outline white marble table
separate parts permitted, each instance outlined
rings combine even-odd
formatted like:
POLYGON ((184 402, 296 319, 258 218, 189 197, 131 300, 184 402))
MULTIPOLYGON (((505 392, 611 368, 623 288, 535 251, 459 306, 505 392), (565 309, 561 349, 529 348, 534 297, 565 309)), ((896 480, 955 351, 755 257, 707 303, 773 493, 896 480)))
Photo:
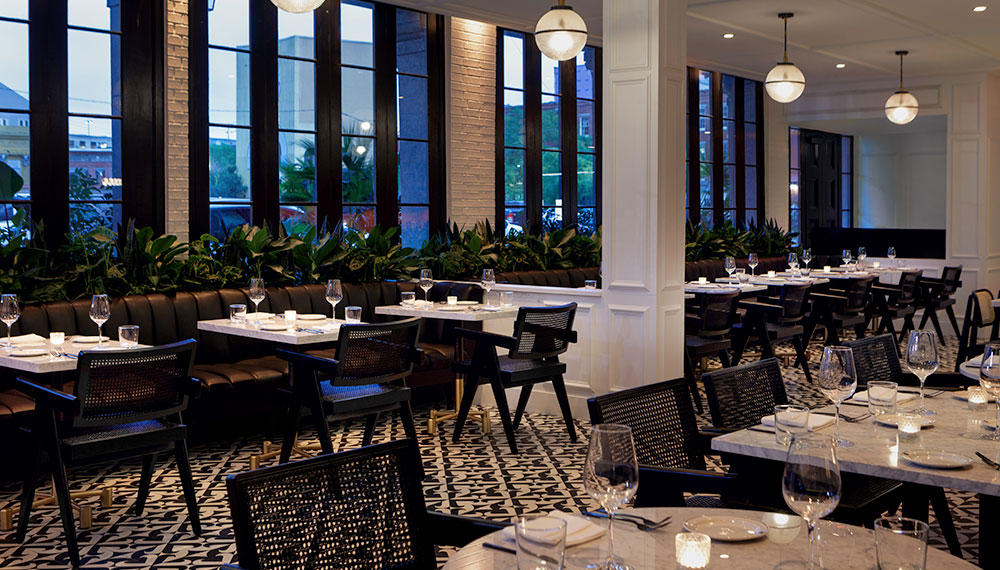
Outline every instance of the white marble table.
POLYGON ((687 282, 684 287, 684 292, 692 294, 703 293, 718 293, 729 292, 737 290, 743 295, 753 293, 763 292, 767 290, 766 286, 750 284, 739 284, 723 282, 700 284, 696 282, 687 282))
MULTIPOLYGON (((11 356, 4 350, 0 350, 0 367, 36 374, 44 374, 71 371, 77 369, 77 359, 69 356, 54 357, 46 355, 31 357, 17 357, 11 356)), ((72 355, 78 355, 81 351, 93 350, 97 347, 97 343, 76 343, 72 342, 73 337, 67 337, 63 346, 63 352, 72 355)), ((19 343, 17 349, 41 348, 50 349, 47 339, 40 342, 19 343)), ((103 347, 110 350, 120 350, 121 346, 117 340, 104 340, 103 347)), ((143 348, 149 345, 138 345, 143 348)))
MULTIPOLYGON (((298 346, 333 342, 339 338, 340 321, 331 322, 332 319, 301 321, 292 329, 285 331, 271 331, 263 330, 253 323, 241 324, 234 324, 229 318, 223 319, 203 320, 197 322, 197 328, 202 331, 219 333, 298 346), (302 329, 322 330, 322 333, 308 332, 302 329)), ((274 322, 281 322, 281 319, 275 319, 274 322)))
POLYGON ((991 301, 991 306, 996 308, 999 307, 1000 307, 1000 299, 993 299, 995 300, 991 301))
POLYGON ((379 306, 374 309, 377 314, 406 317, 416 317, 473 322, 505 318, 516 318, 518 311, 518 306, 503 307, 493 310, 484 309, 481 305, 465 305, 463 310, 441 310, 444 304, 436 303, 431 306, 420 303, 411 306, 395 305, 379 306))
MULTIPOLYGON (((634 525, 620 521, 615 524, 615 554, 635 570, 656 570, 677 568, 673 537, 682 530, 684 521, 696 516, 710 514, 726 514, 761 520, 767 512, 727 509, 662 508, 623 509, 656 521, 672 516, 670 524, 656 531, 644 532, 637 530, 634 525)), ((709 569, 753 570, 777 568, 800 568, 809 555, 809 545, 804 522, 796 517, 788 517, 792 528, 772 528, 764 539, 739 543, 712 542, 709 569)), ((875 566, 875 539, 872 530, 823 521, 819 525, 820 537, 826 537, 826 545, 818 550, 828 568, 847 570, 872 570, 875 566)), ((444 566, 444 570, 469 570, 512 569, 517 568, 515 555, 482 546, 485 541, 513 548, 514 542, 505 540, 497 532, 471 543, 452 555, 444 566)), ((604 560, 607 544, 606 532, 603 537, 588 543, 567 548, 565 568, 576 569, 604 560)), ((928 569, 971 569, 976 567, 931 546, 928 550, 928 569)), ((597 524, 606 525, 604 520, 587 518, 597 524)))

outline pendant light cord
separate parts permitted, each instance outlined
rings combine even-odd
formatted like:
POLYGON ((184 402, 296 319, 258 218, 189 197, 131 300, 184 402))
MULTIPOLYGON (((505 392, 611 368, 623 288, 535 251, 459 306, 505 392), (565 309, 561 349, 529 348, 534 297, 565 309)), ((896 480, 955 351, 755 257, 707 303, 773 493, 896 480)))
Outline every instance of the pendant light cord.
POLYGON ((903 58, 905 54, 903 53, 899 53, 900 59, 900 80, 899 91, 903 91, 903 58))
POLYGON ((784 27, 784 63, 788 63, 787 48, 787 27, 788 17, 783 15, 784 27))

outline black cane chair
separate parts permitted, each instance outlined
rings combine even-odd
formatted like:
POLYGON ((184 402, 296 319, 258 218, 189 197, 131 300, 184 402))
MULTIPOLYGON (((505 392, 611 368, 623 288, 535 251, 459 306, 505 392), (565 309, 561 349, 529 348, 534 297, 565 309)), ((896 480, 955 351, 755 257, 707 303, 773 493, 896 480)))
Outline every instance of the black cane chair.
POLYGON ((900 280, 897 286, 879 284, 872 286, 872 301, 868 319, 870 322, 872 315, 880 318, 876 334, 880 335, 887 331, 899 340, 905 339, 909 332, 916 329, 913 319, 916 308, 916 303, 922 271, 906 271, 901 274, 900 280), (903 325, 898 335, 895 330, 894 319, 903 318, 903 325))
POLYGON ((992 303, 994 298, 990 290, 980 289, 972 292, 969 297, 966 308, 955 367, 955 372, 959 370, 960 364, 973 357, 982 354, 984 346, 978 341, 979 329, 985 327, 992 327, 992 332, 987 336, 991 340, 995 340, 998 321, 992 303))
POLYGON ((23 488, 16 538, 21 543, 25 538, 43 454, 48 458, 71 562, 74 568, 79 567, 80 559, 65 468, 132 457, 144 457, 134 513, 141 516, 148 495, 157 454, 173 450, 176 461, 193 531, 200 536, 201 529, 196 496, 186 447, 186 428, 180 415, 187 409, 189 397, 196 393, 200 383, 190 376, 197 341, 188 340, 165 346, 121 351, 85 351, 80 353, 77 364, 78 378, 72 395, 20 379, 15 382, 19 390, 36 400, 32 433, 35 441, 23 488))
POLYGON ((690 385, 691 393, 699 413, 703 413, 703 407, 698 389, 695 362, 706 356, 717 355, 723 367, 729 367, 731 363, 729 353, 731 342, 729 336, 737 318, 737 309, 740 293, 734 290, 715 293, 701 293, 698 298, 697 313, 685 315, 685 375, 690 385))
POLYGON ((920 288, 917 305, 924 310, 920 325, 921 330, 926 324, 927 320, 931 321, 943 346, 947 343, 943 333, 937 311, 944 310, 949 319, 957 338, 962 335, 953 309, 956 302, 955 295, 962 284, 960 280, 962 270, 962 266, 950 266, 943 268, 940 279, 921 277, 920 288))
POLYGON ((808 340, 805 335, 805 325, 809 312, 809 284, 795 285, 782 285, 779 297, 758 297, 756 301, 741 301, 738 305, 748 311, 743 322, 734 326, 734 353, 733 362, 738 365, 748 341, 755 338, 762 344, 762 358, 773 357, 772 343, 790 341, 796 352, 796 363, 801 366, 807 380, 812 381, 805 345, 808 340))
POLYGON ((734 475, 706 470, 705 454, 709 451, 710 434, 700 433, 685 378, 666 381, 602 395, 588 399, 591 424, 610 423, 628 425, 632 430, 642 484, 635 499, 637 507, 676 506, 720 507, 725 505, 714 497, 702 496, 697 493, 729 494, 736 479, 734 475), (684 497, 684 492, 696 494, 687 501, 684 497))
POLYGON ((807 326, 807 340, 811 340, 813 332, 819 327, 824 328, 826 333, 824 345, 840 345, 840 332, 849 329, 853 329, 858 339, 864 337, 867 323, 865 312, 869 304, 871 288, 874 282, 874 277, 844 279, 843 288, 820 293, 813 292, 809 295, 813 306, 810 322, 807 326))
POLYGON ((224 568, 252 570, 366 570, 399 569, 429 570, 437 567, 434 545, 460 546, 502 528, 505 524, 427 511, 421 484, 420 454, 416 441, 406 439, 315 457, 228 476, 227 485, 239 566, 228 565, 224 568))
MULTIPOLYGON (((763 417, 772 414, 775 405, 787 404, 788 400, 781 374, 780 366, 776 359, 768 359, 744 365, 706 373, 703 377, 714 427, 722 431, 733 431, 759 424, 763 417)), ((831 518, 838 521, 870 527, 873 521, 887 511, 894 511, 902 500, 902 485, 895 481, 843 472, 844 496, 831 518)), ((780 480, 783 464, 739 455, 727 454, 722 459, 729 462, 732 470, 744 475, 740 488, 749 491, 741 497, 730 497, 731 502, 739 502, 757 508, 785 508, 780 489, 774 482, 780 480)))
POLYGON ((416 433, 410 403, 410 389, 402 382, 411 373, 418 356, 417 345, 422 324, 420 319, 415 317, 383 324, 346 324, 341 326, 336 349, 337 360, 279 349, 276 354, 289 362, 292 377, 290 414, 282 445, 280 463, 288 462, 293 449, 304 410, 308 410, 317 426, 320 447, 323 453, 333 453, 329 422, 361 417, 367 418, 362 445, 371 444, 379 413, 395 411, 399 414, 407 437, 416 440, 416 433))
POLYGON ((452 366, 453 371, 464 376, 464 390, 452 442, 458 442, 479 385, 490 383, 511 451, 517 453, 515 434, 534 384, 550 381, 562 412, 571 441, 576 442, 576 433, 563 378, 567 366, 559 361, 558 355, 566 352, 570 343, 576 342, 576 333, 572 329, 577 303, 549 307, 520 307, 515 324, 513 337, 461 328, 455 330, 457 342, 463 339, 474 343, 469 360, 456 360, 452 366), (521 387, 515 415, 512 422, 504 389, 521 387), (497 356, 497 348, 509 349, 508 355, 497 356))

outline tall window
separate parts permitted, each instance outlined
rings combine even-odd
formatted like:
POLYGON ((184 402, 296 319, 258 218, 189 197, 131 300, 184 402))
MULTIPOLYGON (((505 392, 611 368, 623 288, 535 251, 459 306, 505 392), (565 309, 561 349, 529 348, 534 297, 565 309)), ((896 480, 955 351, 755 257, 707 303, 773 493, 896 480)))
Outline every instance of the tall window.
POLYGON ((593 233, 600 224, 599 130, 600 126, 598 89, 600 49, 588 46, 575 60, 556 62, 539 53, 531 35, 502 29, 498 46, 498 62, 502 81, 498 81, 497 178, 497 226, 503 225, 506 232, 546 232, 575 224, 580 232, 593 233))
POLYGON ((757 144, 758 133, 762 133, 762 85, 755 81, 714 72, 689 68, 687 185, 688 189, 686 197, 687 219, 711 227, 727 221, 750 224, 758 222, 763 215, 763 146, 757 144))
POLYGON ((27 0, 20 2, 7 2, 0 21, 0 209, 0 224, 8 226, 17 208, 30 209, 31 189, 29 57, 29 25, 27 0))
POLYGON ((207 230, 219 237, 241 223, 281 223, 289 231, 325 223, 367 232, 376 224, 400 227, 403 245, 417 247, 444 223, 443 162, 443 67, 442 18, 383 4, 357 0, 327 1, 318 11, 302 14, 285 13, 270 3, 244 0, 192 0, 192 13, 205 14, 204 20, 192 20, 192 77, 208 77, 207 94, 196 89, 192 97, 192 124, 208 124, 207 145, 204 129, 192 128, 192 232, 207 230), (215 41, 215 21, 230 22, 225 32, 241 36, 222 47, 215 41), (213 64, 218 51, 234 52, 234 70, 213 64), (220 164, 231 186, 218 187, 220 164), (198 103, 208 98, 207 115, 198 103))

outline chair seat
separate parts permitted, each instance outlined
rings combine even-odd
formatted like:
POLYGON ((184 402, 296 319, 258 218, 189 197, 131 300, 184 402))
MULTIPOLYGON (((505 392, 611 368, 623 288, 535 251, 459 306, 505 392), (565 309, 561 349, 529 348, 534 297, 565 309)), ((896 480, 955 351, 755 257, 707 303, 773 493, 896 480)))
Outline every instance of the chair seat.
POLYGON ((953 306, 957 303, 954 297, 946 297, 944 298, 940 298, 932 299, 924 303, 924 307, 938 309, 942 309, 949 306, 953 306))
POLYGON ((505 355, 501 355, 499 361, 501 378, 504 383, 514 383, 546 377, 565 374, 567 368, 565 363, 559 362, 552 362, 541 359, 512 359, 505 355))
POLYGON ((731 341, 727 338, 708 338, 691 335, 686 335, 685 340, 686 347, 690 350, 693 355, 698 356, 712 354, 716 354, 731 347, 731 341))
POLYGON ((64 437, 62 441, 62 452, 67 463, 79 460, 131 450, 168 444, 172 442, 184 439, 186 432, 186 425, 159 419, 90 428, 76 428, 69 437, 64 437))
POLYGON ((24 417, 29 416, 34 409, 35 403, 31 398, 16 390, 11 389, 0 392, 0 424, 12 421, 17 421, 24 417))
POLYGON ((335 386, 328 382, 321 382, 320 386, 323 400, 332 404, 332 412, 336 414, 372 408, 387 409, 397 407, 399 403, 410 400, 410 388, 388 384, 369 384, 353 386, 335 386))
POLYGON ((890 306, 884 311, 883 316, 894 318, 900 318, 915 313, 915 307, 911 305, 907 305, 905 306, 890 306))
POLYGON ((832 318, 835 325, 842 328, 852 327, 864 323, 866 317, 861 313, 833 313, 832 318))

